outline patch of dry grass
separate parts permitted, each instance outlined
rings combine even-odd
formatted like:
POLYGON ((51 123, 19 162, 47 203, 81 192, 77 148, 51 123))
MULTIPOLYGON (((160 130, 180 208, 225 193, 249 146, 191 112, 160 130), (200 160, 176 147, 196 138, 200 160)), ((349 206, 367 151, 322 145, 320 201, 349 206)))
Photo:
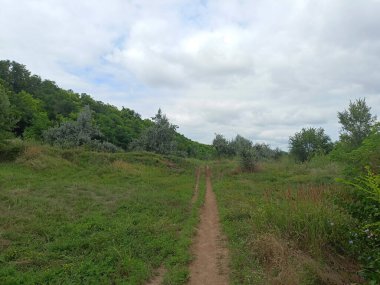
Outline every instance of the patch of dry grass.
POLYGON ((293 247, 290 242, 281 239, 273 234, 266 233, 257 237, 252 244, 252 250, 259 260, 264 266, 265 270, 265 284, 276 285, 303 284, 323 284, 346 285, 349 279, 352 285, 364 281, 354 273, 359 269, 351 260, 340 257, 339 263, 334 256, 335 262, 330 258, 327 264, 320 262, 304 252, 293 247))

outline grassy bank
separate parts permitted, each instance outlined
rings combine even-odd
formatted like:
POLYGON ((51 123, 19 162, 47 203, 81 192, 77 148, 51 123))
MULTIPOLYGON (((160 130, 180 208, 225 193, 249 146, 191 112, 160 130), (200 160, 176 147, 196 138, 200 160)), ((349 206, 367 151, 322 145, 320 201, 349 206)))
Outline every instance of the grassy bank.
POLYGON ((334 178, 340 175, 341 170, 338 164, 332 163, 325 159, 318 159, 306 164, 297 164, 285 158, 281 161, 262 163, 254 173, 246 174, 239 172, 236 161, 219 161, 214 164, 214 187, 218 200, 223 227, 228 237, 231 254, 231 275, 233 284, 343 284, 360 283, 361 279, 357 275, 358 266, 350 257, 350 243, 349 230, 354 224, 352 218, 341 208, 334 203, 335 198, 343 195, 341 187, 334 182, 334 178))
MULTIPOLYGON (((142 284, 151 278, 157 268, 163 265, 167 271, 165 278, 165 284, 182 284, 188 277, 189 248, 192 234, 198 218, 197 213, 203 194, 194 205, 190 203, 195 182, 195 169, 198 162, 161 156, 148 153, 106 154, 75 150, 60 150, 31 144, 15 162, 0 163, 0 284, 142 284)), ((201 182, 200 189, 204 194, 204 184, 201 182)))

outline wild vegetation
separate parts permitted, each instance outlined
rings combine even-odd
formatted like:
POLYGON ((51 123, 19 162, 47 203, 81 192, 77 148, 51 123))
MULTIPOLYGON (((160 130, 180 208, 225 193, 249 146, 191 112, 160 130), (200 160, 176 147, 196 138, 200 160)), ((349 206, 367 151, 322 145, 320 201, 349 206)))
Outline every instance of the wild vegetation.
MULTIPOLYGON (((378 284, 380 280, 380 202, 380 176, 379 172, 380 152, 380 129, 363 98, 350 103, 349 109, 338 113, 342 129, 341 140, 333 146, 330 139, 321 128, 304 129, 289 138, 290 155, 276 160, 254 160, 253 174, 248 173, 253 170, 236 160, 226 159, 213 162, 214 176, 214 188, 218 198, 222 221, 232 253, 231 262, 233 284, 346 284, 359 283, 378 284)), ((225 147, 219 149, 224 151, 231 143, 219 136, 213 141, 225 147)), ((246 149, 251 149, 253 144, 247 144, 246 149)))
MULTIPOLYGON (((65 90, 57 86, 53 81, 43 80, 38 76, 30 73, 25 66, 14 61, 2 60, 0 64, 0 97, 1 123, 5 125, 1 127, 1 135, 8 138, 13 137, 38 141, 43 141, 43 135, 46 130, 53 128, 56 135, 67 133, 68 137, 77 136, 73 133, 80 131, 76 127, 78 118, 85 108, 91 110, 92 124, 97 128, 97 134, 92 133, 94 137, 90 144, 92 149, 98 148, 103 151, 108 149, 115 150, 111 144, 124 150, 130 150, 136 148, 136 142, 141 142, 139 149, 162 152, 153 148, 143 140, 148 134, 152 135, 152 131, 155 125, 157 138, 167 138, 163 133, 167 132, 166 127, 171 128, 162 124, 159 131, 159 121, 154 121, 157 116, 165 117, 160 110, 153 120, 143 119, 134 111, 124 107, 120 110, 116 107, 93 99, 90 95, 84 93, 78 94, 70 90, 65 90)), ((202 158, 211 157, 213 151, 210 146, 194 142, 175 131, 171 138, 171 152, 185 156, 202 158)), ((52 129, 46 141, 57 144, 71 146, 84 143, 75 137, 69 142, 67 138, 61 139, 52 139, 52 129)), ((90 116, 88 110, 86 116, 90 116)))
POLYGON ((23 65, 8 61, 0 62, 0 284, 77 284, 90 283, 142 284, 150 279, 159 266, 166 268, 163 284, 185 284, 189 278, 190 247, 204 196, 204 185, 201 184, 199 197, 193 204, 194 172, 200 165, 211 165, 222 225, 227 238, 230 251, 230 277, 232 284, 380 284, 380 126, 364 98, 351 102, 347 109, 336 114, 341 127, 340 140, 334 143, 322 128, 303 128, 289 138, 289 153, 250 140, 239 135, 230 140, 217 133, 211 145, 204 145, 190 140, 177 132, 177 128, 160 109, 152 119, 142 119, 139 114, 127 108, 120 109, 95 100, 88 95, 61 89, 55 83, 31 74, 23 65))
POLYGON ((183 284, 188 278, 188 264, 191 259, 189 248, 194 230, 198 220, 198 208, 203 198, 204 183, 200 184, 200 195, 195 204, 190 203, 195 183, 194 173, 196 162, 172 157, 165 157, 144 152, 123 154, 116 154, 89 152, 82 149, 62 149, 30 144, 26 144, 23 152, 15 162, 0 162, 0 284, 142 284, 152 277, 156 269, 163 265, 166 269, 165 284, 183 284))

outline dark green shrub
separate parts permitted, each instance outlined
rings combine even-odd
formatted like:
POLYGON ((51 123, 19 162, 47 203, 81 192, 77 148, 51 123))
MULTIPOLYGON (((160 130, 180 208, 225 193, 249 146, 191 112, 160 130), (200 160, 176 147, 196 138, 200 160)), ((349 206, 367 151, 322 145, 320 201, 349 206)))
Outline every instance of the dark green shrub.
POLYGON ((297 160, 301 162, 309 161, 312 157, 316 155, 325 154, 329 153, 332 149, 333 145, 329 136, 325 134, 323 128, 306 128, 308 129, 303 128, 300 132, 289 138, 289 144, 290 152, 295 158, 297 160))
POLYGON ((88 142, 87 146, 91 149, 96 151, 107 152, 113 152, 111 153, 123 151, 122 149, 118 147, 111 143, 97 140, 92 140, 88 142))
POLYGON ((12 161, 16 159, 23 150, 24 146, 21 140, 17 139, 13 139, 15 140, 8 140, 0 141, 0 162, 5 161, 12 161))
POLYGON ((350 245, 351 249, 358 258, 363 266, 362 275, 373 284, 380 284, 380 197, 380 174, 375 174, 367 167, 367 174, 359 176, 358 178, 349 181, 340 179, 340 181, 352 187, 351 191, 351 200, 344 201, 346 207, 352 216, 358 220, 360 226, 351 230, 350 245))
POLYGON ((65 148, 69 148, 82 146, 89 149, 98 151, 111 152, 115 152, 121 149, 111 143, 107 142, 101 140, 102 136, 101 132, 93 125, 90 107, 86 106, 79 115, 77 120, 75 121, 64 122, 64 123, 57 127, 51 128, 44 132, 44 141, 52 145, 56 145, 65 148))
POLYGON ((258 160, 257 153, 251 148, 248 148, 241 150, 239 155, 240 161, 240 166, 243 171, 248 172, 253 172, 256 166, 258 160))
POLYGON ((234 149, 233 144, 226 139, 223 135, 219 134, 215 134, 215 137, 213 141, 212 145, 215 150, 217 155, 219 158, 224 157, 230 157, 235 155, 236 154, 236 150, 234 149))
POLYGON ((163 154, 169 154, 177 152, 176 134, 176 130, 178 126, 171 124, 165 114, 162 113, 161 109, 159 109, 155 117, 153 118, 154 124, 148 128, 144 130, 140 138, 133 141, 129 147, 133 150, 143 150, 156 153, 163 154))

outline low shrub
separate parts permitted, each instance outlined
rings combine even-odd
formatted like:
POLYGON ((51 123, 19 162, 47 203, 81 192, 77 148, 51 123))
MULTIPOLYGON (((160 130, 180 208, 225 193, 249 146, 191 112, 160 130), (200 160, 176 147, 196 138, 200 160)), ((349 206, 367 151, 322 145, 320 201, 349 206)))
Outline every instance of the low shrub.
POLYGON ((380 174, 374 174, 369 167, 366 167, 367 173, 351 181, 339 179, 341 182, 352 187, 348 201, 343 201, 345 206, 351 214, 354 217, 358 220, 359 226, 350 230, 350 245, 351 249, 358 257, 363 266, 362 275, 373 284, 380 284, 380 196, 380 174))
POLYGON ((23 152, 24 148, 24 146, 23 142, 19 139, 14 139, 12 140, 8 140, 0 141, 0 162, 3 161, 12 161, 16 159, 19 155, 19 154, 23 152))
POLYGON ((242 170, 246 172, 253 172, 256 166, 258 160, 257 153, 252 149, 245 149, 241 150, 239 155, 240 157, 240 165, 242 170))
POLYGON ((96 140, 92 140, 88 142, 87 146, 91 149, 96 151, 107 152, 111 152, 113 153, 122 151, 122 149, 118 147, 111 143, 103 141, 96 140))

